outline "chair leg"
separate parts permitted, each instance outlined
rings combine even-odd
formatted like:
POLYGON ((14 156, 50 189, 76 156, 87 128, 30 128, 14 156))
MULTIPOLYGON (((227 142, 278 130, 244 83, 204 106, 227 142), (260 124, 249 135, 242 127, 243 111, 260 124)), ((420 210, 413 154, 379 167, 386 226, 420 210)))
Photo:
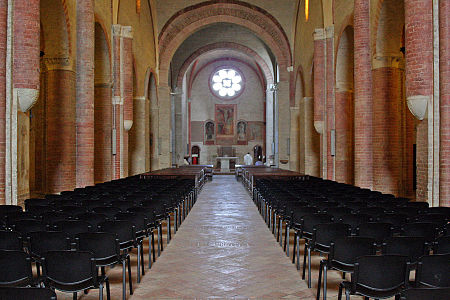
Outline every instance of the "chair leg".
POLYGON ((338 300, 341 300, 342 298, 342 287, 343 289, 342 284, 340 284, 339 287, 338 296, 338 300))
POLYGON ((303 258, 303 264, 302 275, 302 279, 305 280, 306 265, 307 251, 307 243, 305 239, 304 255, 303 258))
POLYGON ((143 239, 140 243, 141 249, 141 263, 142 275, 145 275, 145 269, 144 265, 145 267, 144 254, 144 249, 143 245, 144 241, 143 239))
POLYGON ((346 280, 345 279, 346 277, 346 273, 344 272, 342 272, 342 279, 346 280))
POLYGON ((126 260, 125 258, 122 262, 122 286, 123 290, 122 292, 123 298, 123 300, 126 300, 126 260))
POLYGON ((152 245, 153 237, 152 239, 153 234, 152 232, 149 236, 148 244, 149 248, 149 255, 148 260, 149 258, 149 263, 148 268, 151 269, 152 265, 152 245))
POLYGON ((290 235, 290 229, 288 224, 286 224, 286 229, 284 245, 285 245, 285 250, 287 257, 289 257, 290 235))
POLYGON ((73 300, 77 300, 77 292, 74 292, 73 295, 73 300))
POLYGON ((311 288, 311 248, 309 247, 307 247, 308 257, 308 288, 311 288))
POLYGON ((326 262, 323 267, 323 279, 324 277, 323 284, 323 299, 326 300, 327 296, 327 272, 328 268, 326 262))
POLYGON ((154 243, 155 241, 153 229, 151 234, 152 236, 152 246, 153 258, 153 262, 157 261, 156 260, 155 245, 154 243))
POLYGON ((103 284, 101 283, 99 283, 99 300, 103 300, 103 284))
POLYGON ((169 214, 167 222, 167 243, 168 245, 171 239, 171 227, 170 214, 169 214))
POLYGON ((320 298, 321 281, 322 275, 323 261, 320 261, 319 271, 318 280, 317 291, 316 296, 316 300, 319 300, 320 298))
POLYGON ((296 251, 296 264, 297 270, 300 270, 300 246, 299 242, 300 238, 297 234, 296 241, 297 246, 296 251))
POLYGON ((106 286, 107 300, 111 300, 110 285, 109 278, 106 277, 105 282, 106 282, 106 286))
POLYGON ((140 283, 140 275, 141 277, 140 270, 140 265, 141 261, 140 257, 141 251, 141 246, 138 242, 137 249, 137 283, 140 283))
MULTIPOLYGON (((350 300, 350 291, 348 290, 345 291, 346 295, 346 300, 350 300)), ((367 299, 366 299, 364 300, 369 300, 367 299)))
POLYGON ((160 233, 161 241, 161 252, 164 251, 164 242, 162 234, 162 224, 163 223, 159 224, 160 229, 161 229, 160 233))
POLYGON ((281 248, 283 245, 283 240, 282 242, 283 234, 282 236, 283 227, 283 223, 281 217, 279 217, 279 222, 278 231, 279 241, 281 248))
POLYGON ((133 293, 132 284, 131 267, 131 264, 130 255, 127 256, 128 271, 129 281, 130 291, 130 295, 134 294, 133 293))
POLYGON ((297 236, 297 232, 294 232, 294 239, 293 250, 293 254, 292 263, 295 263, 296 256, 296 252, 297 236))
POLYGON ((161 224, 158 224, 157 230, 158 244, 157 242, 158 250, 158 257, 160 256, 161 252, 161 238, 160 240, 161 232, 161 224))

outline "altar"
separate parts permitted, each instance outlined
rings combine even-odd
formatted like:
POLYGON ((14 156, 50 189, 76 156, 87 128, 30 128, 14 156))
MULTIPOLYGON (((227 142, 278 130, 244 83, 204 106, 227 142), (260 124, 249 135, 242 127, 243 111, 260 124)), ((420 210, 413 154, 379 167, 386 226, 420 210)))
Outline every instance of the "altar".
POLYGON ((224 173, 229 173, 230 171, 230 160, 234 160, 237 162, 239 158, 237 157, 230 157, 227 156, 223 157, 217 157, 217 160, 221 161, 220 162, 221 168, 221 172, 224 173))

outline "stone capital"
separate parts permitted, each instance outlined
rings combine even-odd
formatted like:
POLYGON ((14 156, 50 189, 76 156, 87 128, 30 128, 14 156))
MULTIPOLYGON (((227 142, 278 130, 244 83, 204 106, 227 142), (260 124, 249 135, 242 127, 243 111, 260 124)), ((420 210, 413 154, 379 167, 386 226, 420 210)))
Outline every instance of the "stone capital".
POLYGON ((324 122, 322 121, 314 121, 314 127, 317 133, 322 134, 323 132, 323 128, 324 122))
POLYGON ((313 36, 315 41, 316 40, 324 40, 326 37, 325 30, 322 28, 316 28, 314 31, 313 36))
POLYGON ((382 54, 378 53, 373 56, 372 61, 372 69, 385 68, 385 67, 392 68, 404 69, 405 67, 405 60, 401 54, 382 54))
POLYGON ((121 36, 124 38, 128 38, 132 39, 133 37, 133 31, 132 26, 122 26, 121 31, 121 36))
POLYGON ((123 105, 124 101, 123 103, 123 98, 119 96, 113 96, 112 99, 112 104, 115 105, 123 105))
POLYGON ((133 121, 131 120, 124 120, 123 124, 124 126, 125 131, 129 131, 131 128, 133 124, 133 121))
POLYGON ((325 36, 327 39, 335 37, 334 36, 334 26, 332 25, 333 26, 329 26, 325 28, 325 36))
POLYGON ((118 24, 114 24, 113 26, 112 24, 112 35, 115 36, 121 36, 121 31, 122 25, 118 24))

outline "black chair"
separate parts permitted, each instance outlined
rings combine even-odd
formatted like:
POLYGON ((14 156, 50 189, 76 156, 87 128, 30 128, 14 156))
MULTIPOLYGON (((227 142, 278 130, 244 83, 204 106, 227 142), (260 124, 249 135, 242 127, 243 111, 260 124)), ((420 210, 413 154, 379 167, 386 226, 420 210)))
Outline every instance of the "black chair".
MULTIPOLYGON (((101 268, 102 275, 106 275, 105 268, 107 266, 111 266, 119 263, 122 264, 122 273, 123 295, 123 299, 126 299, 126 263, 127 259, 126 255, 121 255, 119 241, 114 233, 97 232, 95 233, 84 233, 77 235, 76 240, 77 250, 82 251, 89 251, 93 253, 97 268, 101 268)), ((130 295, 133 293, 130 285, 130 295)), ((130 265, 128 265, 129 271, 131 273, 130 265)))
POLYGON ((449 298, 450 292, 450 288, 412 288, 407 290, 402 294, 401 300, 448 300, 449 298))
POLYGON ((73 293, 73 299, 77 300, 77 293, 88 289, 95 288, 99 288, 99 299, 103 300, 103 285, 106 281, 107 295, 110 295, 108 277, 106 276, 98 276, 94 256, 91 252, 83 251, 48 251, 43 259, 43 273, 45 285, 64 292, 73 293))
POLYGON ((54 223, 54 230, 66 232, 68 234, 73 238, 78 234, 92 231, 92 227, 91 224, 85 221, 75 220, 68 220, 66 221, 61 221, 54 223))
POLYGON ((408 216, 403 214, 395 213, 390 213, 382 215, 381 215, 376 218, 376 222, 385 223, 389 223, 393 225, 395 233, 396 232, 400 232, 402 226, 406 224, 408 221, 408 216))
POLYGON ((98 228, 100 232, 106 232, 115 234, 119 240, 119 244, 121 252, 127 259, 129 276, 130 291, 132 291, 132 283, 130 255, 129 253, 136 245, 136 230, 134 225, 128 221, 116 220, 114 221, 106 221, 99 224, 98 228))
POLYGON ((420 223, 410 223, 406 224, 401 228, 402 232, 402 235, 407 236, 418 236, 426 238, 427 242, 433 242, 436 238, 439 232, 439 227, 434 223, 422 223, 418 222, 420 223))
POLYGON ((434 255, 424 256, 419 260, 416 274, 416 278, 415 283, 416 287, 450 287, 450 254, 438 254, 434 255))
POLYGON ((340 284, 339 288, 338 299, 342 300, 342 290, 345 289, 346 299, 349 300, 351 295, 360 295, 369 298, 381 299, 395 296, 398 297, 403 290, 408 286, 409 276, 409 266, 408 257, 396 255, 383 255, 379 256, 371 255, 358 257, 355 261, 354 268, 354 272, 351 277, 351 282, 345 281, 340 284))
POLYGON ((392 236, 394 228, 393 228, 392 224, 388 223, 369 222, 367 223, 363 223, 358 226, 356 230, 358 236, 373 238, 376 242, 378 246, 381 246, 383 240, 392 236))
POLYGON ((444 214, 433 213, 431 214, 427 214, 419 216, 418 215, 415 219, 415 222, 428 223, 433 223, 437 225, 439 227, 445 226, 450 220, 450 217, 444 214))
POLYGON ((0 274, 0 287, 22 287, 35 285, 34 284, 31 265, 31 260, 29 256, 23 251, 10 250, 0 250, 0 265, 3 271, 0 274))
POLYGON ((71 205, 69 206, 63 206, 58 209, 60 212, 68 214, 72 216, 72 217, 87 212, 87 209, 84 207, 71 205))
POLYGON ((100 206, 102 207, 97 207, 93 208, 93 212, 106 215, 109 218, 107 219, 113 220, 115 215, 122 211, 118 208, 116 207, 100 206))
POLYGON ((407 256, 411 265, 415 265, 418 261, 420 257, 429 253, 428 245, 426 239, 422 237, 396 236, 398 237, 392 237, 385 240, 382 245, 382 254, 395 254, 405 256, 407 256))
POLYGON ((55 292, 50 289, 46 288, 41 288, 29 287, 25 288, 17 287, 2 287, 0 290, 0 300, 56 300, 57 298, 55 292))
POLYGON ((31 257, 35 262, 38 276, 40 276, 40 267, 42 263, 42 258, 45 253, 52 250, 70 250, 72 249, 70 236, 67 233, 59 231, 41 231, 39 232, 33 232, 27 237, 29 246, 28 251, 31 257))
POLYGON ((327 270, 335 270, 343 272, 343 279, 345 279, 345 273, 353 273, 354 269, 354 265, 357 257, 368 255, 376 255, 376 244, 374 240, 370 238, 351 236, 347 237, 338 238, 331 242, 328 257, 328 259, 320 261, 319 275, 317 291, 317 300, 320 298, 320 294, 322 271, 323 273, 323 284, 324 292, 323 299, 326 299, 327 295, 327 270))
POLYGON ((22 251, 23 249, 23 243, 21 235, 17 232, 13 231, 0 231, 0 250, 13 250, 22 251))
POLYGON ((46 212, 40 215, 40 220, 41 218, 42 222, 46 224, 51 228, 53 227, 54 223, 61 221, 63 221, 68 220, 72 218, 71 215, 59 212, 46 212))
MULTIPOLYGON (((311 252, 316 251, 323 254, 328 254, 331 246, 331 242, 338 238, 350 236, 351 234, 351 226, 347 224, 341 223, 325 223, 314 226, 313 231, 312 238, 307 243, 306 250, 304 256, 308 255, 308 288, 311 288, 311 252)), ((303 277, 305 273, 305 264, 303 264, 303 277)))
POLYGON ((435 242, 433 246, 433 253, 436 254, 450 254, 450 236, 445 236, 438 238, 435 242))
POLYGON ((27 236, 30 232, 44 231, 48 230, 48 226, 42 222, 38 220, 30 220, 26 219, 24 220, 20 220, 15 222, 11 225, 12 229, 20 233, 23 238, 27 236))
POLYGON ((93 230, 98 228, 98 225, 103 222, 107 220, 108 218, 106 215, 97 213, 85 213, 78 215, 74 218, 77 220, 88 222, 92 227, 93 230))
POLYGON ((115 219, 118 220, 122 220, 131 222, 135 226, 136 234, 136 244, 138 252, 137 277, 137 282, 140 283, 140 272, 139 268, 142 267, 142 275, 145 275, 144 261, 143 240, 149 236, 147 231, 148 225, 147 219, 144 215, 128 212, 120 213, 116 214, 115 219))
POLYGON ((349 224, 352 228, 352 234, 356 236, 356 230, 359 225, 367 222, 371 222, 373 219, 370 215, 364 214, 347 214, 342 216, 337 220, 342 223, 349 224))

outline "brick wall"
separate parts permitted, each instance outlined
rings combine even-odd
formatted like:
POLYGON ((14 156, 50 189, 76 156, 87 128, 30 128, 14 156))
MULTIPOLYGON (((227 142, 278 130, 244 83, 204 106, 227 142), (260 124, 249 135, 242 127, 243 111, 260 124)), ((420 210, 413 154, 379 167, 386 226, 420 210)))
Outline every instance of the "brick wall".
POLYGON ((354 111, 353 102, 353 93, 350 91, 337 91, 335 96, 336 98, 336 181, 345 183, 352 184, 354 180, 353 157, 353 116, 354 118, 353 109, 354 111))
MULTIPOLYGON (((0 59, 0 204, 5 204, 5 165, 6 135, 5 129, 6 115, 6 92, 5 88, 6 80, 6 59, 0 59)), ((0 0, 0 57, 6 57, 6 38, 7 9, 8 1, 6 0, 0 0)))
POLYGON ((439 1, 440 8, 439 6, 440 50, 440 116, 440 189, 440 206, 450 206, 450 38, 450 1, 439 1))
POLYGON ((103 182, 111 180, 112 176, 111 171, 111 162, 112 158, 111 151, 112 108, 111 103, 111 89, 109 85, 99 84, 95 86, 95 101, 94 105, 95 107, 94 116, 95 120, 94 124, 95 132, 94 136, 95 140, 94 169, 95 170, 94 177, 95 182, 103 182))

